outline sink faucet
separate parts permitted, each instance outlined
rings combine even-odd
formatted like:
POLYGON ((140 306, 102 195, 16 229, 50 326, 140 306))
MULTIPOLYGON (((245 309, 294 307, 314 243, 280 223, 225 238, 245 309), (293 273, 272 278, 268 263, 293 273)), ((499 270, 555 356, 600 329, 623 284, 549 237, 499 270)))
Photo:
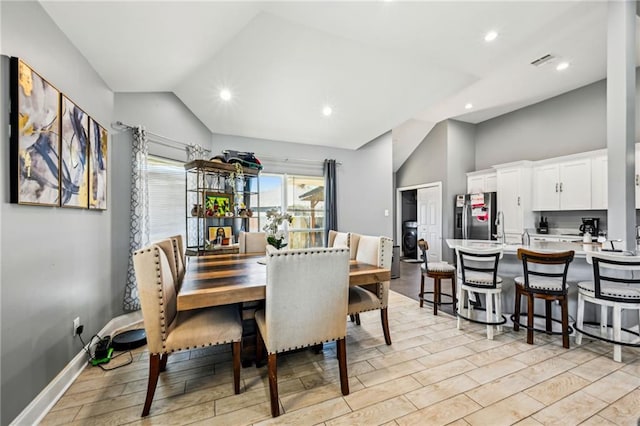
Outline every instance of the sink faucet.
POLYGON ((495 224, 497 228, 497 234, 493 234, 498 240, 500 243, 504 244, 505 242, 504 221, 504 215, 502 211, 498 211, 497 214, 495 224))

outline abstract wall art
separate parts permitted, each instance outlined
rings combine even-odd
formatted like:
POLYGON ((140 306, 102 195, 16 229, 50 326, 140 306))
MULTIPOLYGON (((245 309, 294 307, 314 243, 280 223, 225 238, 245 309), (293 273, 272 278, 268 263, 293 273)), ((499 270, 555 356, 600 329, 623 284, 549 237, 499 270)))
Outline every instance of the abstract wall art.
POLYGON ((89 209, 106 210, 107 206, 107 170, 108 136, 107 130, 98 124, 95 120, 91 118, 89 129, 89 193, 89 209))
POLYGON ((60 202, 59 193, 60 176, 59 169, 60 150, 59 131, 60 92, 19 58, 12 57, 10 63, 10 90, 11 104, 10 121, 11 127, 10 152, 10 201, 14 203, 35 205, 58 206, 60 202))
POLYGON ((88 208, 89 180, 88 156, 89 152, 89 119, 88 115, 64 95, 61 96, 61 140, 60 154, 61 158, 60 167, 60 202, 62 207, 88 208))

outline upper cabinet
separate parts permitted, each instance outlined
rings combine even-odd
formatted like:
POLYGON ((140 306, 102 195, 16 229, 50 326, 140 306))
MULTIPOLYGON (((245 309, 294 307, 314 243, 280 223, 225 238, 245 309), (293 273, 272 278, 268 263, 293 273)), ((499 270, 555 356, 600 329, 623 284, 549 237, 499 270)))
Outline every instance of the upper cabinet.
MULTIPOLYGON (((608 207, 608 181, 607 177, 608 169, 608 159, 605 151, 592 158, 591 173, 591 208, 598 210, 606 210, 608 207)), ((636 192, 638 191, 638 187, 636 185, 636 192)), ((637 195, 636 197, 636 203, 638 202, 637 195)))
POLYGON ((533 167, 533 210, 538 211, 567 210, 586 210, 592 208, 591 197, 591 168, 592 162, 591 157, 540 165, 533 167))
POLYGON ((491 169, 492 170, 484 170, 472 172, 467 173, 467 193, 472 193, 497 192, 497 176, 495 170, 491 169))
POLYGON ((497 192, 498 210, 502 212, 504 219, 504 229, 507 242, 518 242, 525 228, 534 228, 534 223, 533 214, 531 208, 531 163, 527 161, 512 163, 496 166, 497 172, 497 192))

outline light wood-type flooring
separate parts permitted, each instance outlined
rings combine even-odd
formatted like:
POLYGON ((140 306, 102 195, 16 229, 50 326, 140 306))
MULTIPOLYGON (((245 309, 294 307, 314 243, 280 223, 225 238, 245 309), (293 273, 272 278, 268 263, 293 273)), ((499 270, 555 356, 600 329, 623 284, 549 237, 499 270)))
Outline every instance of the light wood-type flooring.
POLYGON ((623 348, 623 364, 612 361, 612 345, 586 339, 578 348, 571 337, 571 350, 562 349, 561 337, 536 334, 534 345, 525 344, 525 331, 514 333, 509 326, 492 341, 487 340, 484 327, 464 323, 464 330, 457 330, 455 318, 445 313, 433 316, 431 306, 419 307, 417 301, 392 291, 389 312, 392 346, 385 345, 378 311, 363 314, 361 327, 349 322, 347 347, 351 395, 341 396, 335 344, 328 344, 320 355, 306 350, 280 356, 278 362, 279 393, 282 415, 274 420, 270 417, 267 369, 253 366, 241 369, 241 394, 233 395, 230 347, 223 346, 173 354, 161 375, 149 418, 139 418, 146 391, 149 355, 144 347, 133 352, 134 363, 107 373, 96 367, 87 367, 43 420, 42 425, 94 425, 139 424, 162 425, 197 424, 210 425, 281 424, 371 425, 375 424, 404 425, 469 425, 602 424, 637 425, 640 418, 640 349, 623 348))

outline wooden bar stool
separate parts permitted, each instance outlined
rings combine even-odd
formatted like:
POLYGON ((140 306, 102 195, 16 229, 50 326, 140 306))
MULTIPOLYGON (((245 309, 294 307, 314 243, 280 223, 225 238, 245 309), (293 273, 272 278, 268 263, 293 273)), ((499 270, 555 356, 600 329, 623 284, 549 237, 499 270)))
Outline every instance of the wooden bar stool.
POLYGON ((536 252, 518 248, 517 256, 522 262, 524 275, 515 278, 515 306, 512 318, 514 331, 518 331, 520 326, 527 328, 527 344, 533 344, 533 332, 537 331, 549 334, 563 334, 563 348, 569 348, 569 336, 573 331, 568 322, 568 302, 566 277, 569 265, 574 257, 574 251, 569 251, 557 253, 550 253, 536 252), (545 330, 537 329, 534 325, 534 316, 542 317, 534 314, 534 298, 545 300, 545 330), (561 310, 561 329, 560 333, 552 331, 552 323, 559 321, 552 318, 552 301, 559 301, 561 310), (527 326, 520 324, 520 305, 522 296, 527 297, 527 326))
POLYGON ((420 307, 423 307, 423 302, 432 303, 434 311, 433 314, 437 315, 439 305, 448 304, 452 304, 455 312, 456 294, 456 270, 454 266, 444 262, 433 262, 429 263, 427 254, 428 244, 424 239, 420 239, 418 245, 422 253, 424 263, 421 267, 421 280, 420 291, 418 295, 420 303, 420 307), (450 279, 452 288, 451 294, 443 293, 441 289, 441 279, 450 279), (434 290, 429 292, 424 292, 425 276, 434 280, 434 290), (451 302, 442 302, 441 296, 446 296, 450 298, 451 302), (433 294, 433 299, 431 300, 424 297, 425 294, 433 294))

